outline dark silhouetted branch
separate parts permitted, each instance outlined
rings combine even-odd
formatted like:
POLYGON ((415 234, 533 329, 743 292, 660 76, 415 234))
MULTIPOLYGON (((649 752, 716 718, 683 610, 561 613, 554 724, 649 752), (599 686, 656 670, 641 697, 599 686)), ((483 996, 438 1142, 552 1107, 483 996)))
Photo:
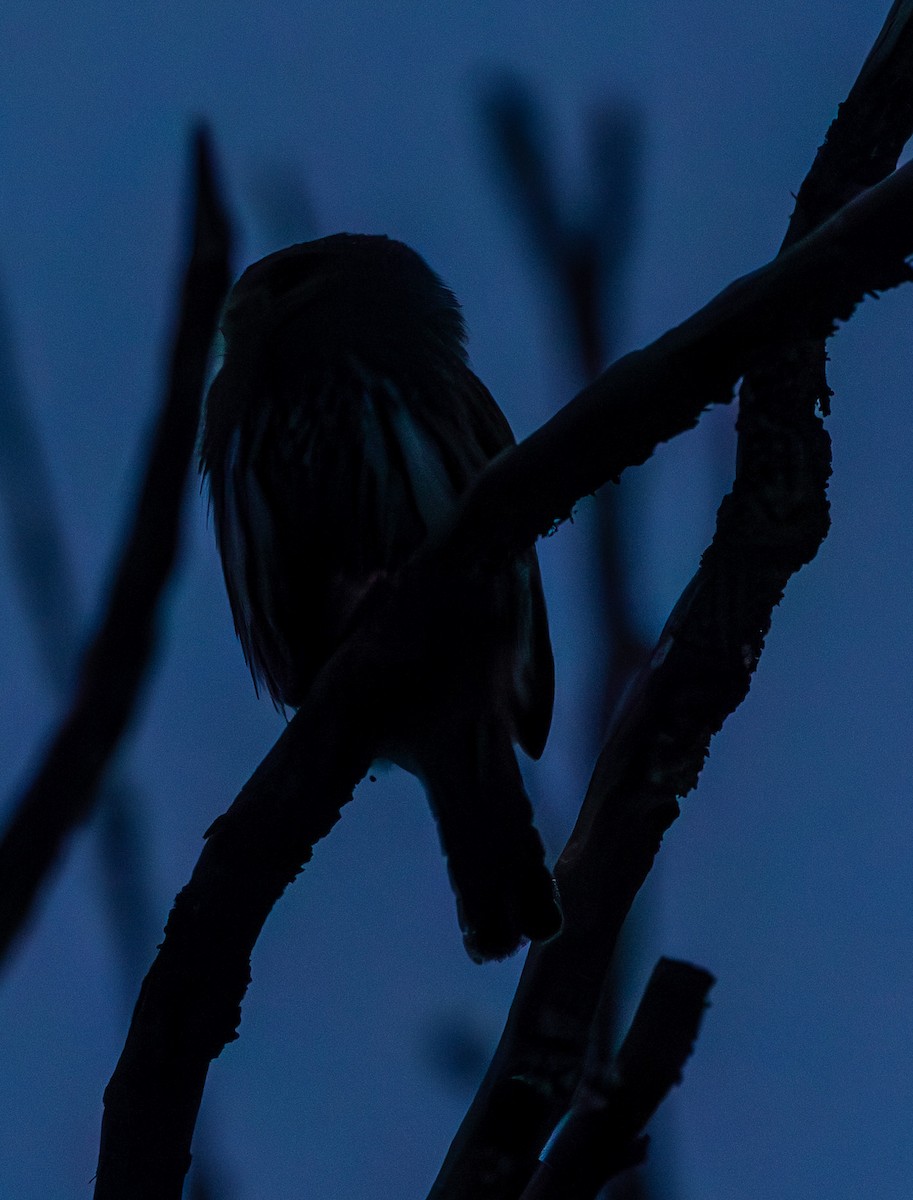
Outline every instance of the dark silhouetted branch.
POLYGON ((0 953, 7 954, 68 834, 87 817, 104 771, 133 714, 154 647, 156 610, 175 558, 186 479, 193 452, 207 360, 219 312, 229 282, 228 227, 214 184, 208 137, 201 131, 195 138, 196 207, 193 246, 182 288, 180 318, 172 352, 168 390, 156 428, 137 508, 116 569, 105 614, 83 660, 74 697, 31 784, 14 807, 12 819, 0 843, 0 953))
POLYGON ((831 125, 798 194, 796 206, 783 246, 796 242, 866 188, 875 185, 892 172, 913 126, 913 94, 909 86, 913 52, 913 3, 909 0, 895 0, 879 35, 848 96, 831 125))
MULTIPOLYGON (((620 361, 542 429, 492 462, 461 505, 451 529, 421 551, 398 579, 372 592, 350 637, 321 672, 304 704, 228 811, 214 825, 190 881, 177 898, 159 954, 144 982, 125 1047, 106 1093, 96 1200, 176 1200, 190 1159, 190 1141, 210 1061, 235 1037, 253 946, 273 904, 330 829, 372 760, 433 692, 432 683, 464 656, 486 627, 475 576, 503 554, 522 548, 568 513, 578 498, 649 454, 655 444, 694 424, 709 400, 727 400, 742 369, 765 345, 798 327, 823 336, 868 293, 909 279, 904 257, 913 252, 913 231, 907 219, 913 197, 913 168, 905 168, 777 261, 729 288, 705 309, 652 346, 620 361)), ((678 810, 674 799, 694 784, 696 766, 666 742, 669 723, 693 745, 689 703, 713 686, 685 642, 667 646, 667 660, 678 665, 679 700, 667 681, 666 703, 629 735, 620 758, 603 755, 579 827, 559 867, 569 887, 568 928, 546 951, 590 936, 607 903, 612 905, 645 876, 662 831, 678 810), (627 786, 658 747, 660 777, 647 797, 627 786), (606 859, 626 848, 619 878, 605 878, 606 859), (582 839, 591 826, 589 860, 581 867, 582 839), (604 795, 620 798, 618 808, 595 801, 604 795), (624 825, 636 826, 632 843, 624 825)), ((713 710, 716 721, 735 694, 731 687, 713 710)), ((512 1118, 522 1130, 526 1108, 512 1118)), ((565 1038, 559 1019, 551 1037, 565 1038)), ((596 968, 597 990, 605 972, 596 968)))
POLYGON ((845 207, 814 232, 763 267, 731 284, 705 307, 647 347, 624 356, 514 450, 502 454, 478 479, 462 508, 453 550, 473 562, 472 545, 485 559, 531 543, 569 516, 576 501, 649 457, 658 445, 693 427, 707 406, 731 401, 733 386, 758 354, 795 336, 818 338, 832 335, 838 321, 847 321, 862 298, 897 286, 913 276, 905 259, 912 253, 906 211, 913 183, 909 165, 904 167, 845 207))
MULTIPOLYGON (((714 977, 704 970, 691 964, 662 958, 655 967, 626 1038, 614 1059, 597 1029, 591 1036, 585 1067, 569 1109, 545 1149, 521 1200, 593 1200, 601 1188, 621 1172, 644 1161, 646 1150, 645 1126, 673 1086, 680 1082, 684 1065, 692 1053, 714 977)), ((605 1015, 605 992, 596 1022, 605 1015)))
MULTIPOLYGON (((544 1140, 567 1107, 577 1079, 600 986, 623 920, 653 861, 662 833, 678 814, 677 799, 694 787, 712 736, 745 696, 776 606, 791 574, 814 556, 828 528, 826 486, 830 471, 829 441, 815 409, 827 402, 823 332, 800 318, 763 353, 752 355, 742 392, 738 472, 733 490, 720 507, 715 538, 669 619, 652 658, 617 717, 595 771, 577 826, 555 870, 565 911, 565 931, 553 944, 531 949, 496 1057, 454 1142, 432 1194, 435 1200, 502 1200, 522 1194, 544 1140)), ((909 79, 913 73, 913 36, 909 4, 895 5, 877 45, 820 150, 802 190, 779 263, 785 266, 797 249, 828 238, 861 214, 856 201, 796 247, 794 230, 827 219, 838 204, 873 180, 873 160, 882 176, 890 172, 913 127, 909 79)), ((659 342, 674 340, 759 278, 757 274, 726 290, 710 307, 659 342)), ((900 187, 903 169, 860 200, 864 204, 884 187, 900 187)), ((652 393, 642 410, 644 430, 653 426, 652 393)), ((728 352, 720 345, 718 363, 721 368, 728 352)), ((845 244, 839 234, 829 255, 845 244)), ((899 206, 893 219, 905 223, 899 206)))

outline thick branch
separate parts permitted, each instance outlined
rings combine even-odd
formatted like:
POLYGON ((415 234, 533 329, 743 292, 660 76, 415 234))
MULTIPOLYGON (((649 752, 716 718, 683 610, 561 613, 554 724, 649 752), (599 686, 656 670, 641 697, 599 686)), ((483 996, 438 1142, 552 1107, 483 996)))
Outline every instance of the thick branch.
POLYGON ((103 619, 85 655, 75 695, 30 786, 15 805, 12 818, 0 844, 0 954, 6 953, 30 911, 42 882, 55 862, 65 838, 88 816, 100 779, 133 714, 154 648, 156 611, 176 555, 182 503, 189 465, 192 458, 207 360, 220 308, 229 282, 228 226, 215 189, 208 137, 200 131, 195 137, 196 205, 193 248, 182 285, 179 320, 171 356, 169 384, 157 426, 135 515, 125 538, 103 619))
MULTIPOLYGON (((565 1110, 577 1079, 601 980, 631 902, 649 870, 662 833, 678 812, 676 800, 695 785, 712 735, 745 696, 776 605, 791 574, 814 555, 827 529, 826 483, 830 469, 829 444, 814 409, 827 398, 823 341, 814 326, 797 321, 797 328, 750 373, 743 388, 738 475, 735 488, 721 508, 714 541, 668 622, 648 668, 644 670, 602 752, 579 821, 556 870, 566 914, 565 933, 554 944, 531 950, 496 1058, 459 1132, 431 1195, 437 1200, 520 1195, 545 1138, 565 1110)), ((913 70, 913 39, 907 5, 896 4, 882 34, 810 171, 784 245, 789 246, 812 210, 822 220, 848 195, 856 195, 870 129, 881 147, 877 170, 887 174, 913 129, 908 81, 913 70)), ((787 265, 793 253, 836 228, 832 222, 777 260, 787 265)), ((698 323, 701 313, 660 342, 670 342, 698 323)), ((836 225, 861 211, 855 204, 836 218, 836 225)), ((709 309, 726 302, 735 289, 728 289, 709 309)), ((900 171, 887 184, 899 186, 900 171)), ((744 290, 756 274, 735 287, 744 290)))
MULTIPOLYGON (((473 610, 473 574, 484 561, 529 543, 584 494, 698 419, 707 395, 724 400, 750 356, 793 323, 824 333, 838 316, 847 317, 864 293, 908 278, 903 256, 913 252, 913 232, 904 218, 913 196, 913 173, 907 170, 861 199, 826 230, 720 296, 709 307, 645 351, 622 360, 538 433, 494 462, 464 503, 449 534, 423 551, 388 591, 374 593, 355 632, 324 669, 302 708, 226 814, 216 823, 190 882, 177 899, 160 954, 145 981, 123 1055, 107 1090, 96 1198, 178 1198, 189 1159, 189 1144, 209 1062, 233 1036, 249 974, 249 954, 273 903, 308 858, 315 838, 325 835, 386 737, 401 727, 443 657, 459 655, 454 629, 471 639, 483 615, 473 610)), ((625 892, 646 873, 660 833, 676 808, 671 800, 646 814, 650 842, 599 892, 598 909, 607 891, 625 892)), ((590 904, 571 890, 569 927, 554 948, 588 932, 590 904)), ((647 734, 612 769, 617 774, 644 762, 647 734)), ((645 825, 642 809, 620 815, 645 825)), ((608 765, 603 765, 597 785, 605 786, 608 765)))
POLYGON ((893 171, 913 124, 913 90, 910 86, 910 73, 913 68, 913 1, 896 0, 847 98, 835 118, 798 193, 796 207, 783 243, 785 247, 800 239, 863 190, 876 184, 893 171))
POLYGON ((907 165, 848 205, 808 237, 760 269, 734 282, 702 309, 646 348, 622 357, 518 447, 502 454, 474 485, 461 512, 455 547, 469 561, 526 546, 568 517, 575 503, 630 467, 644 463, 658 445, 694 426, 707 406, 730 401, 735 384, 759 352, 786 339, 829 337, 838 321, 847 320, 863 297, 896 286, 912 277, 905 260, 913 253, 913 227, 908 217, 913 196, 913 164, 907 165))

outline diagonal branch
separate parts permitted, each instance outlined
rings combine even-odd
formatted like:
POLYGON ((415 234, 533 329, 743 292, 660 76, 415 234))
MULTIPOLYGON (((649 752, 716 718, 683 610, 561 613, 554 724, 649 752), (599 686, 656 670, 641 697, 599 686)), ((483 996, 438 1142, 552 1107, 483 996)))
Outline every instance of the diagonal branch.
POLYGON ((64 840, 89 814, 101 777, 134 712, 154 648, 156 613, 176 555, 183 497, 194 446, 206 365, 217 318, 229 281, 228 228, 215 187, 208 136, 202 130, 195 135, 196 206, 193 248, 182 286, 181 313, 172 352, 168 388, 156 429, 137 508, 117 565, 104 617, 86 652, 74 697, 31 784, 19 799, 0 845, 0 955, 6 954, 30 912, 42 883, 59 855, 64 840))
MULTIPOLYGON (((695 424, 709 397, 726 401, 743 368, 762 347, 798 326, 822 337, 868 293, 910 278, 904 259, 913 252, 913 230, 906 219, 913 200, 913 170, 908 167, 861 199, 779 260, 737 283, 695 316, 645 350, 621 360, 537 433, 493 462, 462 504, 451 530, 419 553, 397 582, 375 593, 351 636, 321 672, 304 704, 227 812, 213 826, 191 879, 175 901, 161 949, 143 985, 124 1050, 107 1090, 95 1200, 173 1200, 179 1196, 209 1063, 234 1036, 250 975, 250 955, 269 910, 311 855, 314 841, 327 834, 384 740, 408 718, 418 685, 473 642, 486 617, 474 602, 474 573, 499 556, 530 544, 584 494, 648 455, 656 443, 695 424)), ((642 763, 663 725, 654 722, 618 762, 601 761, 593 793, 642 763)), ((647 805, 652 838, 644 856, 651 861, 660 830, 676 810, 672 794, 693 784, 693 772, 674 775, 666 766, 667 801, 647 805)), ((586 905, 571 888, 568 931, 547 950, 589 934, 586 905)), ((567 878, 578 847, 575 841, 561 868, 567 878)), ((596 908, 605 900, 605 886, 597 888, 596 908)), ((589 805, 581 829, 595 821, 589 805)), ((629 878, 648 861, 628 868, 629 878)))
POLYGON ((706 407, 731 400, 733 387, 757 354, 786 339, 831 336, 838 321, 846 321, 863 298, 910 280, 911 233, 908 208, 913 180, 909 164, 850 203, 810 235, 760 269, 734 282, 703 308, 649 346, 622 357, 518 447, 501 455, 479 478, 462 509, 453 549, 470 561, 480 553, 485 558, 528 545, 568 517, 576 501, 616 478, 627 468, 644 462, 658 445, 693 427, 706 407))
MULTIPOLYGON (((435 1200, 519 1195, 535 1166, 538 1150, 566 1109, 577 1078, 598 994, 621 924, 652 863, 664 828, 678 815, 676 800, 695 784, 712 735, 747 692, 775 608, 792 573, 813 557, 829 526, 825 487, 830 471, 829 443, 815 409, 827 400, 823 339, 794 337, 759 359, 743 384, 738 472, 734 490, 721 506, 715 539, 669 620, 653 656, 614 727, 596 769, 577 827, 556 869, 566 914, 565 934, 555 944, 531 950, 496 1058, 459 1132, 432 1193, 435 1200)), ((893 6, 883 31, 803 184, 784 247, 797 241, 796 229, 827 218, 842 201, 889 171, 913 130, 913 102, 907 82, 913 72, 913 4, 899 2, 893 6)))

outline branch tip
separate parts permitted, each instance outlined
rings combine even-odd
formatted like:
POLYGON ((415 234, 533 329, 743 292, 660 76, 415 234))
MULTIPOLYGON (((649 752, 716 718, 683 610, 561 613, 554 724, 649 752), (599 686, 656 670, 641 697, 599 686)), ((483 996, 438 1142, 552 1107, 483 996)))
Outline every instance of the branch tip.
POLYGON ((192 176, 192 198, 193 259, 225 259, 227 264, 231 248, 231 228, 218 178, 218 167, 214 139, 209 123, 201 119, 192 126, 190 137, 190 152, 192 176))

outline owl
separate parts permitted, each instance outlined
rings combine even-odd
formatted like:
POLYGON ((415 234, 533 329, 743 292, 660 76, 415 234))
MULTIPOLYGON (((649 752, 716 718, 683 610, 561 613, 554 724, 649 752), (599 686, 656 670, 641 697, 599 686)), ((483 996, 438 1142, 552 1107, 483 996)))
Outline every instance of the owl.
MULTIPOLYGON (((467 486, 515 439, 500 408, 467 363, 465 324, 453 294, 415 251, 389 237, 342 234, 287 247, 248 267, 230 293, 223 318, 224 356, 205 401, 200 466, 209 487, 214 528, 235 628, 254 681, 282 709, 301 706, 312 681, 346 636, 371 590, 396 576, 425 540, 446 526, 467 486)), ((505 957, 525 940, 551 938, 561 926, 560 908, 511 745, 514 740, 533 758, 544 749, 551 718, 555 676, 536 550, 529 549, 490 569, 477 583, 487 631, 476 654, 456 656, 444 672, 425 679, 398 744, 385 753, 422 779, 438 824, 467 950, 476 960, 505 957)))

